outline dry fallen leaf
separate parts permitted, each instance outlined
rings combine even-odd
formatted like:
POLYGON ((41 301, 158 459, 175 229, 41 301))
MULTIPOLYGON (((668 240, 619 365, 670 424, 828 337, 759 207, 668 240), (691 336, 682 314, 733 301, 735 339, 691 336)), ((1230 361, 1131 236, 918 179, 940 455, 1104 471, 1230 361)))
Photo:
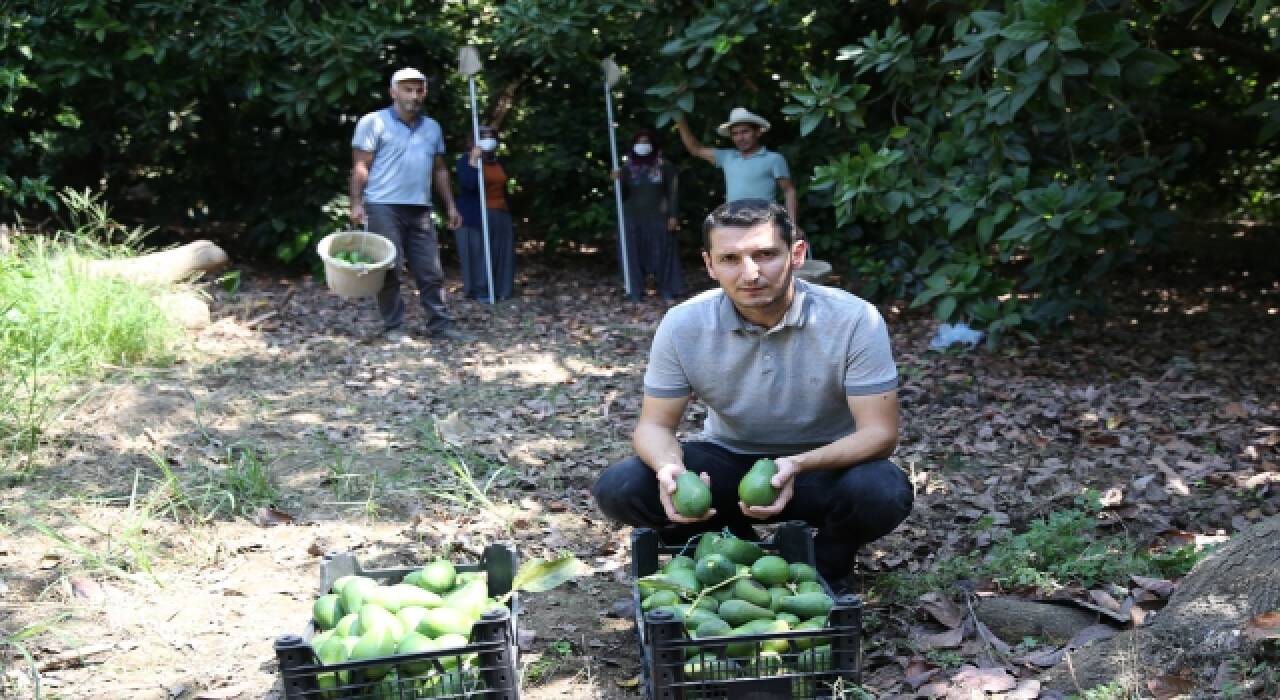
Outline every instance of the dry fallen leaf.
POLYGON ((929 592, 919 597, 918 602, 925 611, 941 624, 948 628, 960 627, 964 618, 962 612, 951 600, 936 592, 929 592))
POLYGON ((1246 419, 1249 417, 1249 413, 1246 407, 1241 402, 1231 402, 1226 405, 1223 410, 1223 414, 1229 418, 1246 419))
POLYGON ((86 577, 77 576, 73 576, 68 579, 74 596, 83 599, 92 604, 99 604, 105 599, 105 593, 101 585, 94 580, 86 577))
POLYGON ((1169 675, 1163 675, 1147 681, 1147 686, 1156 700, 1170 700, 1174 698, 1191 694, 1196 688, 1196 684, 1191 680, 1177 676, 1169 675))
POLYGON ((1130 578, 1135 584, 1148 591, 1165 598, 1171 596, 1176 586, 1174 583, 1165 579, 1153 578, 1135 575, 1130 578))
POLYGON ((1280 639, 1280 611, 1273 611, 1256 615, 1251 618, 1243 631, 1244 636, 1253 641, 1260 641, 1270 639, 1280 639))
POLYGON ((919 637, 917 645, 920 651, 926 651, 937 649, 955 648, 960 646, 964 637, 964 628, 962 626, 947 630, 941 633, 925 635, 919 637))
POLYGON ((1005 696, 1006 700, 1034 700, 1040 696, 1040 689, 1041 685, 1039 681, 1034 679, 1028 679, 1018 682, 1017 687, 1005 696))
POLYGON ((933 679, 942 669, 942 667, 917 656, 910 659, 904 669, 904 681, 913 691, 933 679))
POLYGON ((269 527, 277 525, 294 523, 295 518, 291 514, 269 507, 259 507, 250 519, 252 523, 260 527, 269 527))
POLYGON ((951 682, 962 689, 968 691, 997 692, 1003 692, 1016 688, 1017 680, 1004 668, 985 668, 963 667, 960 671, 951 677, 951 682))
POLYGON ((639 675, 628 679, 619 679, 616 683, 619 687, 632 689, 639 687, 640 679, 639 675))

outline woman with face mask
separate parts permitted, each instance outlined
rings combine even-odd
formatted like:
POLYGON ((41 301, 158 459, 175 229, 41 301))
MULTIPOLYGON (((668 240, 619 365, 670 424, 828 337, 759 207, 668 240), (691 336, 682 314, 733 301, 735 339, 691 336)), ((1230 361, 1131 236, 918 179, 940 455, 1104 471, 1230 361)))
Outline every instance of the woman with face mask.
POLYGON ((684 293, 678 241, 677 173, 673 165, 663 157, 652 130, 640 129, 635 134, 624 165, 611 175, 620 182, 624 200, 627 252, 632 284, 631 301, 640 302, 644 295, 648 276, 653 275, 658 293, 665 303, 671 304, 684 293))
POLYGON ((484 175, 484 205, 487 210, 493 271, 495 301, 509 299, 513 294, 515 253, 512 220, 506 197, 508 178, 503 160, 496 156, 499 145, 497 131, 491 126, 481 126, 478 144, 467 138, 468 151, 458 158, 456 169, 460 192, 455 202, 463 220, 462 226, 455 230, 455 241, 458 250, 463 280, 463 295, 468 298, 488 303, 489 296, 480 201, 479 173, 482 166, 484 175))

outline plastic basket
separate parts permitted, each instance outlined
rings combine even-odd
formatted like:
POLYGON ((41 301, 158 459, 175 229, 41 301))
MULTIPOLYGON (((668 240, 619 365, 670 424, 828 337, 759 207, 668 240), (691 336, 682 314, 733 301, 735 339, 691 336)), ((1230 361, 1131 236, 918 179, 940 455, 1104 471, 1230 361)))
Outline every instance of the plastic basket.
POLYGON ((386 272, 395 262, 397 252, 393 243, 382 235, 361 231, 345 231, 330 234, 321 240, 317 247, 317 253, 323 261, 327 285, 331 291, 345 298, 372 297, 382 288, 386 272), (375 260, 375 263, 351 263, 337 259, 333 255, 351 251, 358 252, 375 260))
MULTIPOLYGON (((304 635, 285 635, 277 638, 274 645, 280 669, 285 700, 398 700, 412 698, 519 700, 518 652, 516 632, 520 607, 517 592, 508 601, 510 612, 500 609, 488 611, 473 625, 469 645, 442 650, 325 665, 317 660, 309 641, 315 633, 314 621, 309 621, 304 635), (342 679, 322 687, 321 679, 342 679), (412 673, 424 667, 429 671, 412 673)), ((486 548, 479 564, 455 564, 458 572, 485 571, 491 598, 510 592, 518 561, 514 548, 496 543, 486 548)), ((329 554, 321 564, 321 593, 328 592, 336 579, 349 574, 361 575, 386 583, 398 583, 415 568, 365 570, 351 554, 329 554)))
POLYGON ((813 259, 807 259, 800 267, 796 268, 795 273, 796 276, 806 281, 820 284, 826 281, 830 276, 833 268, 830 263, 821 260, 813 259))
MULTIPOLYGON (((840 689, 860 682, 862 604, 856 595, 837 596, 824 629, 689 639, 684 624, 667 611, 641 611, 639 587, 633 586, 637 633, 642 653, 642 677, 648 697, 654 700, 721 698, 797 699, 806 698, 830 698, 840 689), (725 657, 728 643, 750 643, 758 653, 764 641, 787 639, 793 648, 766 664, 757 653, 736 660, 725 657), (703 660, 699 678, 686 678, 685 661, 703 654, 716 656, 715 660, 703 660), (815 656, 796 649, 796 639, 813 646, 830 643, 831 655, 815 656)), ((685 545, 667 546, 653 529, 637 529, 632 536, 632 574, 636 579, 657 572, 666 559, 682 552, 685 545)), ((801 524, 789 523, 779 528, 770 543, 758 543, 767 553, 776 554, 791 562, 815 563, 811 530, 801 524)), ((827 593, 831 592, 827 583, 819 579, 827 593)))

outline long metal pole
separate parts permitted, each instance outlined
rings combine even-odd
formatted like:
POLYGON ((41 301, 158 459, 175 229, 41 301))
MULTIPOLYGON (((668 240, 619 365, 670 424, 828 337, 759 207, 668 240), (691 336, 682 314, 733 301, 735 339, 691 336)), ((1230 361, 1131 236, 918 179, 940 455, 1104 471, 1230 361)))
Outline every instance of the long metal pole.
MULTIPOLYGON (((626 242, 626 231, 622 193, 620 180, 615 180, 614 185, 624 281, 625 292, 629 296, 633 296, 628 254, 626 242)), ((611 87, 606 75, 604 86, 608 123, 609 140, 611 149, 612 168, 615 172, 619 169, 619 165, 612 104, 611 87)))
MULTIPOLYGON (((496 304, 493 270, 491 254, 484 172, 484 157, 483 152, 477 165, 480 206, 489 297, 490 305, 496 304)), ((479 129, 475 80, 473 76, 468 75, 473 127, 473 146, 479 146, 479 129)), ((465 155, 470 160, 470 151, 465 155)))

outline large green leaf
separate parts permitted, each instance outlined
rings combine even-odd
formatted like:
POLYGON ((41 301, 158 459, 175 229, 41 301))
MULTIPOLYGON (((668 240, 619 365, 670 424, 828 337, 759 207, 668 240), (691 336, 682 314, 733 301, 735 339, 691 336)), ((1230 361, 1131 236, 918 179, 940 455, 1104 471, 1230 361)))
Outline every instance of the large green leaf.
POLYGON ((574 578, 588 572, 587 567, 570 553, 565 553, 552 560, 538 559, 531 560, 522 564, 516 574, 512 586, 513 590, 537 593, 553 589, 574 578))

